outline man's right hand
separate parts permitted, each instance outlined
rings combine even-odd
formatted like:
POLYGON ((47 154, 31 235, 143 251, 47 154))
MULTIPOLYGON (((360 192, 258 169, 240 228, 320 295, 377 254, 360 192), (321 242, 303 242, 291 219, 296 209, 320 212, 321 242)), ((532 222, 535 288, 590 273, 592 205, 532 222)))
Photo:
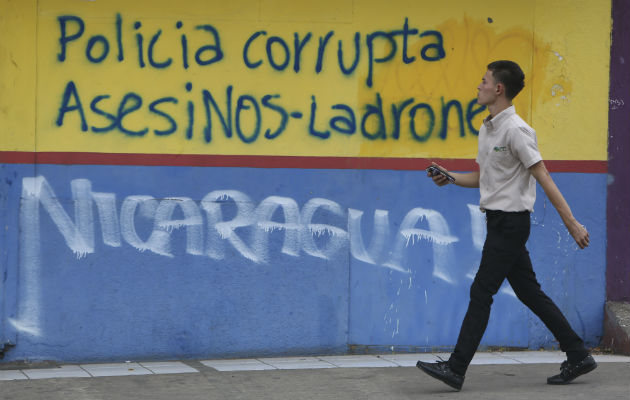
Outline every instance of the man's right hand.
MULTIPOLYGON (((437 174, 433 176, 428 172, 427 171, 427 176, 432 178, 433 182, 437 185, 439 186, 443 186, 448 185, 449 181, 445 176, 441 174, 437 174)), ((447 170, 443 167, 433 162, 432 161, 432 165, 448 173, 448 170, 447 170)))
MULTIPOLYGON (((439 165, 432 161, 432 165, 446 172, 454 178, 455 180, 454 184, 461 187, 470 188, 479 188, 480 171, 476 171, 465 173, 460 173, 450 172, 443 167, 439 165)), ((427 172, 427 176, 431 177, 434 183, 439 186, 445 186, 451 182, 445 177, 441 175, 431 176, 431 174, 427 172)))

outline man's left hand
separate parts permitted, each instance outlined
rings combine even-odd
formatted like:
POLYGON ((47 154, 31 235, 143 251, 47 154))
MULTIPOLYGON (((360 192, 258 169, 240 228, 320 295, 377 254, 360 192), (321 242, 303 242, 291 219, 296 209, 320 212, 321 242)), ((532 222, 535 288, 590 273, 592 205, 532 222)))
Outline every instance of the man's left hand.
POLYGON ((567 227, 569 232, 576 242, 581 249, 588 247, 590 241, 589 234, 585 227, 586 226, 581 225, 577 220, 573 220, 567 227))

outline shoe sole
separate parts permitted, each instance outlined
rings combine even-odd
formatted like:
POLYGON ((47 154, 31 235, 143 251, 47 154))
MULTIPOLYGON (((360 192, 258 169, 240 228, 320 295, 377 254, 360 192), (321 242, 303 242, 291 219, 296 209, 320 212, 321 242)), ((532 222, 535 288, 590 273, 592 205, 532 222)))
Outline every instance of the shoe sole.
POLYGON ((458 386, 451 383, 445 380, 439 375, 435 374, 431 371, 427 369, 426 369, 421 365, 415 365, 421 370, 430 376, 446 384, 456 390, 459 391, 461 390, 462 386, 458 386))
POLYGON ((562 382, 551 382, 548 380, 547 384, 554 385, 563 385, 571 383, 574 380, 580 376, 584 375, 596 369, 598 365, 599 364, 595 363, 589 366, 574 377, 572 379, 562 382))

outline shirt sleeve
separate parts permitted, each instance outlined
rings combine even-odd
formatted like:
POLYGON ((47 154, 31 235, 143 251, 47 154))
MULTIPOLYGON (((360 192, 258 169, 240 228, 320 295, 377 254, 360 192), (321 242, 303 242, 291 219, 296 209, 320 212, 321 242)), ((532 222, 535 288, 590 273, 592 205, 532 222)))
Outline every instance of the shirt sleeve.
POLYGON ((529 127, 514 127, 510 133, 510 145, 512 154, 521 161, 521 162, 527 169, 543 159, 538 149, 537 144, 536 134, 534 130, 529 127))

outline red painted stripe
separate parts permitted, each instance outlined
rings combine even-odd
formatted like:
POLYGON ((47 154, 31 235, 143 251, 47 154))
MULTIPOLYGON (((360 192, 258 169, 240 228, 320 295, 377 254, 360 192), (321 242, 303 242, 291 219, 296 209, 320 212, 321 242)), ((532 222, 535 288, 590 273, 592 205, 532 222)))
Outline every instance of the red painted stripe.
MULTIPOLYGON (((115 165, 227 167, 274 168, 330 169, 422 170, 434 161, 451 170, 457 171, 478 170, 477 164, 473 159, 421 158, 342 157, 296 156, 218 155, 160 154, 63 152, 16 152, 6 151, 0 153, 0 163, 11 164, 50 164, 73 165, 115 165)), ((545 160, 548 171, 555 172, 603 173, 607 173, 607 161, 589 160, 545 160)))

